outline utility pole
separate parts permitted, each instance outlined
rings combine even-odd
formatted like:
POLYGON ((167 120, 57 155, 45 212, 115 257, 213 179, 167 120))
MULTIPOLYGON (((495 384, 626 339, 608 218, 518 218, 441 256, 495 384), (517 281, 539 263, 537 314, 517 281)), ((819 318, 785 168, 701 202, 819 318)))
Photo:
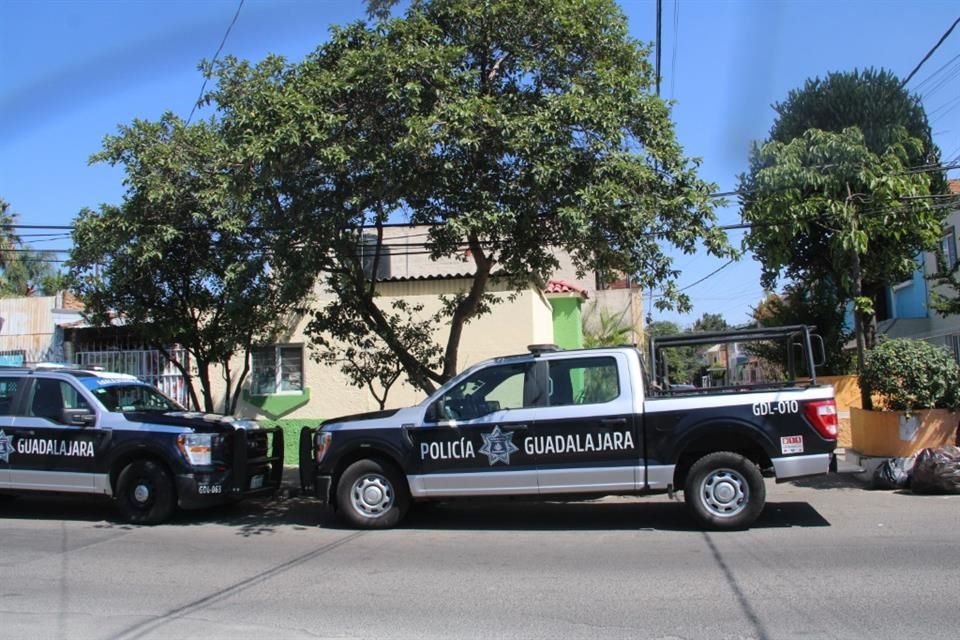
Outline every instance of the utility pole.
POLYGON ((662 0, 656 0, 656 25, 655 48, 655 72, 656 94, 659 98, 661 92, 660 88, 661 84, 661 51, 662 47, 661 38, 661 34, 662 0))

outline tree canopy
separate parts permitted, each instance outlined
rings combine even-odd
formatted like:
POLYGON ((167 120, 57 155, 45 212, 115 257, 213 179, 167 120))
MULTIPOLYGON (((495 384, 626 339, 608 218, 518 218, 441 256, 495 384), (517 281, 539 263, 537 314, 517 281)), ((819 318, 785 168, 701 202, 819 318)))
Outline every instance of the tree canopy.
MULTIPOLYGON (((911 95, 896 76, 886 70, 831 73, 825 78, 809 79, 803 87, 790 92, 784 102, 774 105, 777 116, 766 141, 752 148, 749 171, 740 177, 742 216, 753 225, 745 242, 763 266, 762 281, 770 289, 784 276, 805 293, 826 289, 837 294, 829 299, 838 309, 821 317, 842 316, 847 303, 854 302, 854 329, 858 347, 858 367, 862 367, 864 349, 875 345, 875 303, 882 300, 883 288, 906 278, 916 267, 917 254, 934 246, 945 211, 933 202, 947 187, 925 112, 918 96, 911 95)), ((864 407, 870 405, 868 390, 864 390, 864 407)), ((803 321, 812 324, 819 319, 812 317, 803 321)))
POLYGON ((56 257, 55 253, 32 250, 14 230, 17 220, 17 215, 10 211, 10 204, 0 197, 0 297, 19 297, 41 295, 53 295, 64 288, 65 284, 64 278, 54 266, 56 257))
POLYGON ((273 56, 256 65, 230 58, 209 69, 218 83, 206 99, 217 108, 227 144, 237 152, 238 162, 254 171, 253 194, 269 207, 273 226, 290 230, 291 241, 276 251, 302 255, 297 264, 321 277, 338 302, 316 313, 311 330, 323 340, 358 341, 373 333, 397 358, 410 382, 427 391, 455 374, 464 324, 487 311, 494 300, 487 290, 493 277, 505 279, 515 292, 548 278, 557 267, 557 249, 568 251, 579 269, 607 275, 632 274, 640 285, 664 289, 663 303, 686 310, 690 300, 675 287, 678 274, 663 246, 691 253, 702 243, 714 255, 734 254, 715 222, 709 195, 714 187, 696 177, 697 162, 685 157, 676 140, 667 105, 655 95, 648 48, 629 37, 625 17, 611 0, 435 0, 412 2, 402 17, 355 24, 333 29, 328 42, 297 64, 273 56), (428 226, 425 249, 435 258, 469 255, 470 283, 461 294, 450 298, 429 331, 410 331, 410 321, 377 306, 375 285, 361 267, 359 247, 387 221, 428 226), (433 338, 444 324, 448 335, 436 357, 421 358, 413 347, 433 338))
MULTIPOLYGON (((751 181, 754 190, 743 216, 754 224, 745 242, 763 262, 764 285, 770 287, 782 271, 803 284, 836 286, 840 303, 853 302, 859 365, 862 369, 865 348, 871 345, 875 314, 873 298, 865 284, 877 285, 901 281, 915 269, 918 252, 934 246, 939 236, 943 215, 925 196, 929 196, 930 174, 909 169, 910 156, 921 144, 901 129, 899 138, 880 155, 869 150, 858 128, 849 128, 837 133, 811 129, 788 143, 770 142, 754 154, 751 181), (821 248, 798 259, 811 246, 807 241, 815 235, 821 248)), ((864 391, 864 406, 869 407, 868 391, 864 391)))
MULTIPOLYGON (((940 151, 933 142, 931 129, 920 98, 903 88, 901 79, 888 70, 868 68, 862 71, 834 72, 823 78, 808 79, 802 88, 791 90, 784 101, 773 106, 777 115, 766 141, 786 143, 812 129, 837 132, 850 127, 860 128, 866 147, 875 154, 881 154, 902 137, 899 128, 906 130, 906 136, 918 140, 920 144, 908 151, 907 165, 913 167, 937 167, 940 162, 940 151)), ((939 194, 946 191, 945 175, 940 171, 931 171, 931 192, 939 194)))
MULTIPOLYGON (((124 167, 127 191, 121 205, 104 205, 99 211, 85 210, 75 219, 74 246, 68 265, 75 290, 86 306, 86 315, 100 325, 116 320, 136 327, 143 340, 162 351, 177 343, 191 354, 198 372, 205 410, 233 412, 247 367, 234 379, 229 363, 236 354, 246 357, 252 342, 269 338, 307 293, 313 281, 270 251, 276 237, 263 224, 262 211, 246 189, 248 172, 236 165, 217 125, 204 123, 189 125, 170 113, 157 122, 135 121, 104 140, 104 148, 92 160, 124 167), (227 391, 222 405, 213 395, 209 371, 212 364, 221 364, 227 391)), ((186 377, 191 377, 190 365, 171 359, 186 377)), ((200 406, 191 384, 194 405, 200 406)))

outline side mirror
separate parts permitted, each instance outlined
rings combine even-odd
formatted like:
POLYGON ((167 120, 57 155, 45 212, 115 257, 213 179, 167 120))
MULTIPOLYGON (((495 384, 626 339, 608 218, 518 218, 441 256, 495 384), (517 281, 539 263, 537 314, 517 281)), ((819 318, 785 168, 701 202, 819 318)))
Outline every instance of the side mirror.
POLYGON ((97 416, 88 409, 80 408, 63 409, 63 421, 67 424, 82 426, 91 426, 95 424, 97 416))
POLYGON ((442 401, 442 399, 436 401, 429 405, 425 415, 425 421, 435 423, 440 421, 442 413, 440 409, 440 405, 442 401))

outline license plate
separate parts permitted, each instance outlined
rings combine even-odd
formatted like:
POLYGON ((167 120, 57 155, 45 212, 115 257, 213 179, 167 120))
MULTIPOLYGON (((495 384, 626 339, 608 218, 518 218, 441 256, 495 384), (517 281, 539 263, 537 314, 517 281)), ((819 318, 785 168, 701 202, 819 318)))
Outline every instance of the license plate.
POLYGON ((264 481, 264 474, 259 474, 252 477, 250 481, 250 489, 258 489, 263 487, 264 481))

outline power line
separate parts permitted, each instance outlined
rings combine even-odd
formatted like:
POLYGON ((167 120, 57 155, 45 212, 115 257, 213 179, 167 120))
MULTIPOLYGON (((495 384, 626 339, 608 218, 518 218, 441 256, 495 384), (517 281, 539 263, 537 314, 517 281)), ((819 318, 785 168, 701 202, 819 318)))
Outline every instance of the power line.
POLYGON ((705 276, 694 282, 684 287, 679 289, 678 292, 682 292, 691 288, 718 274, 718 273, 732 264, 737 260, 731 259, 725 263, 721 266, 705 276))
MULTIPOLYGON (((236 23, 245 0, 240 0, 239 4, 235 13, 211 62, 211 66, 216 62, 234 25, 236 23)), ((191 109, 189 116, 187 120, 188 125, 191 121, 197 107, 202 101, 209 76, 206 73, 204 78, 198 98, 191 109)))
POLYGON ((947 67, 960 59, 960 54, 958 54, 952 58, 917 84, 914 88, 915 91, 918 91, 935 77, 946 69, 947 67))
POLYGON ((676 75, 676 68, 678 48, 679 30, 679 0, 674 0, 673 25, 673 40, 672 45, 671 68, 670 99, 672 100, 674 96, 674 91, 676 75))
POLYGON ((939 47, 950 34, 960 21, 960 17, 958 17, 937 42, 910 73, 905 80, 902 81, 901 88, 905 86, 939 47))

